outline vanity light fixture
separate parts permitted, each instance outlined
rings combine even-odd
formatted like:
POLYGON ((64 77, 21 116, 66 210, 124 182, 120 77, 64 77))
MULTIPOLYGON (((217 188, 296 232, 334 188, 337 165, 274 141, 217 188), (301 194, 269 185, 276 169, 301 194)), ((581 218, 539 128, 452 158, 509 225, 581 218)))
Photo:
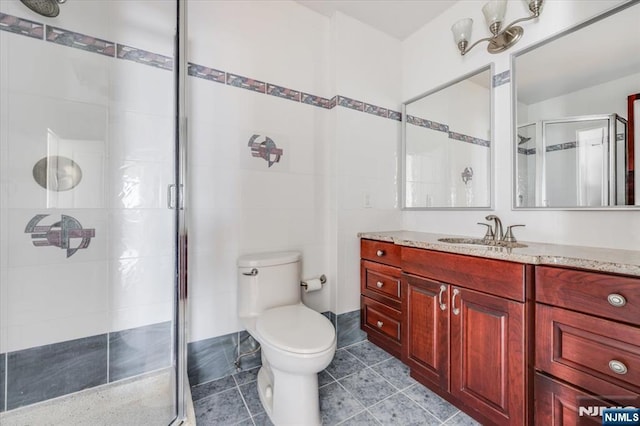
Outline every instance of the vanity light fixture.
POLYGON ((518 19, 514 21, 502 29, 502 25, 506 10, 507 0, 491 0, 484 5, 482 9, 486 21, 492 34, 491 37, 484 38, 477 41, 468 47, 470 37, 473 23, 472 18, 465 18, 458 21, 451 27, 455 41, 462 55, 464 55, 479 43, 485 41, 489 43, 487 51, 493 54, 507 50, 519 40, 524 32, 523 28, 515 24, 540 17, 542 6, 544 0, 523 0, 527 6, 531 14, 530 16, 518 19))

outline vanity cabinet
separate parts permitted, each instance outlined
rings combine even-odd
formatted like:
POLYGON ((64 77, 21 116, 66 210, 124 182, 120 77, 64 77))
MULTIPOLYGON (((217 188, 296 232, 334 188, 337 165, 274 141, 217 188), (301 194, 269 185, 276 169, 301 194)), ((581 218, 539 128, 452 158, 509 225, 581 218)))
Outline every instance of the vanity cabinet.
POLYGON ((402 357, 404 326, 403 308, 404 292, 402 287, 400 263, 401 259, 399 246, 391 243, 362 239, 361 244, 361 327, 367 334, 370 341, 386 350, 398 358, 402 357))
POLYGON ((404 359, 411 369, 412 376, 444 397, 467 408, 470 414, 488 424, 511 425, 528 424, 531 373, 528 368, 530 349, 527 339, 530 311, 527 299, 532 267, 516 263, 403 247, 402 256, 403 282, 407 290, 404 359))
MULTIPOLYGON (((640 279, 616 275, 544 266, 538 266, 536 270, 536 337, 535 366, 537 371, 536 386, 536 400, 543 401, 557 400, 556 393, 567 394, 572 389, 583 398, 603 399, 601 406, 640 406, 640 279), (544 384, 538 387, 538 381, 544 384)), ((536 423, 546 424, 562 418, 567 410, 565 406, 560 410, 557 405, 551 408, 548 404, 536 403, 536 423)), ((601 418, 597 417, 590 420, 600 422, 601 418)), ((573 403, 575 407, 580 399, 574 399, 573 403)))

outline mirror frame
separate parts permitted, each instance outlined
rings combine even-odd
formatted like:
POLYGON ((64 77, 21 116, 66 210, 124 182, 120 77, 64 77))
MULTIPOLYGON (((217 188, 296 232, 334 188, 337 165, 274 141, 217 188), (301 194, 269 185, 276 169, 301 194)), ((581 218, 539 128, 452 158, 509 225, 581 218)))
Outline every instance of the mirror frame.
MULTIPOLYGON (((578 206, 574 207, 521 207, 517 206, 517 146, 514 142, 518 131, 517 112, 517 79, 516 58, 565 36, 622 11, 630 7, 638 5, 638 0, 631 0, 621 4, 617 5, 597 15, 587 19, 558 33, 552 35, 540 41, 510 55, 511 83, 511 125, 510 148, 512 152, 511 157, 511 183, 512 187, 511 194, 511 210, 520 211, 629 211, 640 210, 640 205, 625 205, 582 207, 578 206)), ((628 124, 627 132, 633 128, 633 124, 628 124)), ((629 117, 627 119, 629 123, 629 117)))
POLYGON ((402 133, 400 142, 401 146, 400 153, 400 174, 399 185, 401 210, 406 211, 492 211, 495 209, 494 170, 495 143, 494 116, 494 103, 495 99, 494 92, 494 63, 492 62, 484 66, 475 69, 455 79, 440 85, 426 92, 412 98, 402 103, 401 109, 402 117, 402 133), (406 191, 407 187, 406 182, 406 112, 407 105, 465 80, 475 75, 489 70, 490 99, 489 118, 490 123, 489 170, 489 187, 488 191, 489 201, 489 205, 485 206, 471 207, 406 207, 406 191))

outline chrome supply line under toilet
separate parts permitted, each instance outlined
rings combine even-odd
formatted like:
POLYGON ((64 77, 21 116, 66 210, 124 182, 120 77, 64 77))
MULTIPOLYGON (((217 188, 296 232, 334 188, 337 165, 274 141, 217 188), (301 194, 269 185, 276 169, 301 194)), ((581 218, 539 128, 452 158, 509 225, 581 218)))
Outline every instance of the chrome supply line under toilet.
POLYGON ((257 353, 261 348, 260 344, 250 335, 248 335, 243 339, 238 338, 237 350, 237 354, 238 354, 234 363, 235 367, 238 372, 242 370, 241 363, 241 358, 257 353), (249 339, 253 340, 257 346, 257 347, 249 351, 242 353, 240 351, 240 347, 242 342, 243 342, 249 339))

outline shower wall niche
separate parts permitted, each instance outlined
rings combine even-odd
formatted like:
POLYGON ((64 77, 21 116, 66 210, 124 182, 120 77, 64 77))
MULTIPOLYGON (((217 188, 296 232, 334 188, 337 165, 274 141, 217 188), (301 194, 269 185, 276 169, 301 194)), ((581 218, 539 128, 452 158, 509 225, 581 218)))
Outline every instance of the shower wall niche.
POLYGON ((516 140, 517 158, 517 174, 516 207, 594 207, 627 205, 627 185, 634 182, 626 182, 629 154, 627 132, 627 121, 616 114, 571 117, 527 123, 519 126, 516 140))

